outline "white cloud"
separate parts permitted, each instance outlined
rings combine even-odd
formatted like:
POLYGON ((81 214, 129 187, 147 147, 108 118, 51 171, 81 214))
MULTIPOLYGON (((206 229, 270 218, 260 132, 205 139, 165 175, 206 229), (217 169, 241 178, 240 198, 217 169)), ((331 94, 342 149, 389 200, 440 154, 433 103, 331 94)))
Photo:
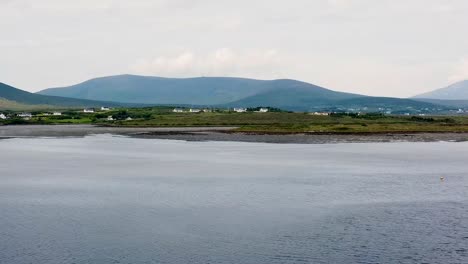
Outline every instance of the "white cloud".
POLYGON ((468 37, 465 33, 468 13, 468 0, 379 0, 303 0, 285 1, 251 0, 134 0, 0 0, 0 81, 8 82, 29 90, 67 85, 98 76, 132 72, 151 75, 172 76, 228 75, 268 79, 275 78, 294 78, 336 89, 376 95, 399 96, 411 95, 447 85, 448 79, 456 80, 466 78, 466 60, 456 68, 453 62, 467 56, 468 37), (281 52, 268 49, 273 46, 281 52))
POLYGON ((464 57, 466 58, 461 59, 456 68, 454 72, 454 74, 449 77, 449 81, 454 82, 456 82, 464 80, 468 80, 468 57, 464 57))
POLYGON ((350 6, 351 5, 351 1, 349 0, 327 0, 327 1, 329 5, 330 6, 334 8, 346 8, 350 6))
POLYGON ((261 78, 279 78, 282 63, 287 58, 282 58, 276 50, 272 49, 240 52, 227 48, 221 48, 206 54, 196 54, 192 52, 184 52, 174 56, 161 56, 150 59, 142 59, 130 66, 130 70, 134 73, 141 74, 176 77, 203 76, 253 76, 261 78))

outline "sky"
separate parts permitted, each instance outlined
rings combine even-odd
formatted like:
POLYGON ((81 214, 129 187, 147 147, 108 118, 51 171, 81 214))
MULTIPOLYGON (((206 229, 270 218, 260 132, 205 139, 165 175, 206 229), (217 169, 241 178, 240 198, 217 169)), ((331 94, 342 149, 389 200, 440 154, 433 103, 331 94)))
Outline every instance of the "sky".
POLYGON ((0 0, 0 81, 28 91, 38 91, 46 88, 72 85, 96 77, 121 74, 135 74, 168 77, 231 76, 264 79, 288 78, 302 80, 334 90, 380 96, 406 97, 446 86, 454 82, 468 78, 468 1, 462 0, 211 0, 0 0))

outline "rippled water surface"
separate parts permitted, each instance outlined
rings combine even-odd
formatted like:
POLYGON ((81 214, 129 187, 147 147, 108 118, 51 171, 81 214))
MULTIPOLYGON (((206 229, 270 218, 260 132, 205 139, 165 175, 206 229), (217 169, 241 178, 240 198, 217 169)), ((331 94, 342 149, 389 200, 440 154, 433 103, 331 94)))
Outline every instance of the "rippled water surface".
POLYGON ((399 143, 300 145, 210 142, 192 142, 138 139, 105 135, 82 138, 42 139, 14 139, 0 140, 0 263, 315 263, 468 263, 468 143, 399 143))

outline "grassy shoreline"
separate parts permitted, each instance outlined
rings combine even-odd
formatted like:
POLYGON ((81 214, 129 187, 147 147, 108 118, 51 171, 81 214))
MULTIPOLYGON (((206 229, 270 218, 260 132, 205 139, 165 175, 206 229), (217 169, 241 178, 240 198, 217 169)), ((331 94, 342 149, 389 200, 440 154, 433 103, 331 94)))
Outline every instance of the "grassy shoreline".
POLYGON ((222 112, 194 113, 172 113, 171 108, 128 108, 87 114, 79 111, 65 111, 62 116, 36 115, 28 120, 17 118, 6 120, 0 120, 0 125, 12 125, 16 124, 27 125, 85 124, 109 127, 160 128, 181 127, 237 127, 232 130, 224 133, 291 134, 301 133, 306 134, 380 134, 391 133, 395 134, 414 133, 468 133, 468 116, 391 116, 379 114, 335 114, 328 116, 322 116, 305 113, 275 112, 262 113, 250 112, 246 113, 222 112), (110 117, 116 120, 106 120, 110 117))

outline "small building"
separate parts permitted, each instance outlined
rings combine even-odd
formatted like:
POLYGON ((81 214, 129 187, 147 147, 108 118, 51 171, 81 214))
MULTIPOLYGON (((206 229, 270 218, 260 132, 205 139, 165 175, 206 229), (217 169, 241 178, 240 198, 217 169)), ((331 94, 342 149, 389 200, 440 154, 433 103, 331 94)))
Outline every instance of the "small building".
POLYGON ((129 121, 134 120, 130 117, 127 117, 126 120, 129 121))
POLYGON ((4 120, 7 119, 7 116, 2 113, 0 113, 0 119, 4 120))
POLYGON ((267 108, 260 108, 258 112, 265 113, 269 111, 269 109, 267 108))
POLYGON ((205 108, 207 109, 203 109, 203 112, 212 112, 212 109, 211 109, 205 108))
POLYGON ((16 115, 19 117, 26 118, 31 118, 33 115, 31 113, 27 113, 24 112, 16 115))
POLYGON ((188 112, 193 113, 198 113, 202 111, 200 109, 196 109, 192 108, 188 110, 190 111, 188 112))
POLYGON ((115 119, 114 120, 113 116, 108 116, 107 119, 107 121, 114 121, 115 119))
POLYGON ((240 113, 244 113, 248 111, 247 110, 246 108, 234 108, 234 110, 233 108, 234 112, 240 113))
POLYGON ((60 116, 63 114, 60 112, 53 112, 52 115, 55 116, 60 116))
POLYGON ((175 108, 174 107, 173 112, 178 113, 182 113, 185 111, 183 109, 179 108, 175 108))
POLYGON ((84 111, 82 112, 87 113, 93 113, 96 111, 92 108, 86 108, 82 110, 84 111))
POLYGON ((107 111, 111 110, 111 108, 106 106, 102 106, 101 109, 101 111, 107 111))
POLYGON ((331 114, 327 112, 315 112, 311 114, 314 114, 312 115, 321 116, 328 116, 331 114))

